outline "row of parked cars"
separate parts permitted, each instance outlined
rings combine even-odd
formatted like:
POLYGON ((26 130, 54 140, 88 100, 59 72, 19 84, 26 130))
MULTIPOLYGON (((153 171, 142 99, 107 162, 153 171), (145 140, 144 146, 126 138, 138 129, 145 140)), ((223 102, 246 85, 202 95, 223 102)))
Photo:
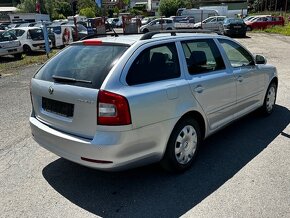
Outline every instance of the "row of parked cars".
POLYGON ((263 29, 277 25, 284 25, 285 22, 283 17, 281 16, 261 15, 257 15, 255 16, 250 16, 243 19, 237 18, 228 18, 225 16, 216 16, 210 17, 200 22, 194 24, 194 28, 199 28, 206 29, 214 31, 218 31, 223 34, 231 36, 234 35, 246 36, 246 31, 250 31, 254 29, 263 29))
POLYGON ((45 43, 42 25, 46 25, 49 39, 49 44, 50 48, 57 47, 63 47, 71 42, 76 41, 88 35, 87 28, 83 25, 79 23, 75 26, 73 23, 57 21, 53 22, 19 23, 14 23, 7 25, 4 24, 0 25, 0 56, 11 55, 18 59, 22 57, 22 53, 29 53, 33 51, 41 50, 45 50, 45 43))
MULTIPOLYGON (((242 36, 246 36, 247 27, 243 20, 242 19, 234 18, 228 18, 225 16, 213 16, 206 19, 201 22, 193 23, 192 27, 188 27, 190 28, 201 29, 205 29, 213 31, 218 31, 223 34, 225 35, 232 36, 237 35, 242 36)), ((179 28, 183 28, 181 26, 177 25, 180 22, 175 22, 176 17, 172 18, 164 18, 156 19, 152 21, 146 25, 141 26, 140 31, 144 33, 146 33, 150 31, 154 31, 162 29, 163 30, 171 30, 179 28)), ((190 19, 187 20, 188 24, 192 24, 190 23, 190 19)))
MULTIPOLYGON (((18 27, 16 28, 10 29, 3 31, 0 32, 0 56, 9 55, 14 55, 14 57, 18 59, 21 58, 23 52, 29 53, 29 52, 38 50, 46 48, 45 47, 45 45, 42 28, 38 27, 18 27)), ((49 41, 50 45, 51 47, 51 41, 49 41)))

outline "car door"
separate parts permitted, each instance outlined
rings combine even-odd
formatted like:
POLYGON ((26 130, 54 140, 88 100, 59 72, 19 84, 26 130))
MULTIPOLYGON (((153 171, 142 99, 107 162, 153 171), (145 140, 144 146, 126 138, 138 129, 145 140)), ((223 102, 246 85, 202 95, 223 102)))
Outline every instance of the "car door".
POLYGON ((239 44, 231 40, 225 39, 219 39, 220 44, 222 47, 231 65, 232 71, 235 78, 237 89, 237 106, 236 110, 237 115, 244 114, 256 108, 261 104, 261 100, 263 97, 265 87, 264 83, 265 79, 264 74, 255 64, 253 57, 248 51, 239 44))
POLYGON ((157 20, 152 21, 149 25, 151 26, 149 26, 150 30, 151 31, 155 31, 159 29, 160 24, 159 23, 159 19, 157 20))
POLYGON ((217 21, 214 26, 213 30, 217 30, 215 31, 219 30, 220 25, 222 25, 224 20, 225 20, 225 17, 217 17, 217 21))
POLYGON ((187 74, 189 85, 190 85, 193 97, 197 100, 206 115, 211 130, 217 129, 234 119, 236 99, 236 88, 235 79, 232 72, 228 69, 214 40, 212 39, 195 39, 193 40, 185 40, 181 42, 181 45, 186 59, 187 67, 187 74))
POLYGON ((208 28, 206 29, 213 30, 214 30, 215 26, 217 22, 217 17, 214 17, 208 24, 208 28))
POLYGON ((185 79, 181 77, 181 73, 178 55, 175 42, 166 42, 164 43, 156 42, 155 42, 140 46, 131 58, 130 58, 123 71, 123 76, 121 80, 128 85, 126 88, 127 97, 129 104, 134 106, 130 108, 134 128, 138 128, 155 123, 175 118, 182 115, 177 114, 177 108, 182 105, 188 102, 184 100, 188 96, 182 96, 188 89, 188 85, 185 79))
POLYGON ((202 27, 200 28, 205 29, 209 29, 210 28, 210 24, 213 19, 214 18, 209 18, 205 20, 202 22, 202 27))

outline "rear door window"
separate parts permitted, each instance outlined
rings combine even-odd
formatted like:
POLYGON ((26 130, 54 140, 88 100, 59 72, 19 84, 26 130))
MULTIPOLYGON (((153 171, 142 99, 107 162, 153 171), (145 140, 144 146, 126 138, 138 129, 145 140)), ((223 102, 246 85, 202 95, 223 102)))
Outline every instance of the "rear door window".
POLYGON ((151 47, 146 49, 142 52, 140 54, 133 63, 127 75, 126 80, 129 85, 134 85, 152 82, 181 77, 180 76, 180 69, 178 57, 176 48, 175 43, 170 43, 151 47))
POLYGON ((44 37, 42 29, 38 28, 40 29, 32 29, 28 30, 29 35, 32 40, 44 40, 44 37))
POLYGON ((60 82, 60 79, 58 78, 68 78, 72 81, 65 80, 61 81, 63 83, 67 83, 73 85, 91 88, 99 89, 101 86, 104 80, 116 62, 126 50, 127 50, 128 46, 118 45, 108 45, 88 46, 77 44, 68 47, 61 52, 50 61, 41 68, 35 76, 36 80, 37 79, 54 82, 60 82))

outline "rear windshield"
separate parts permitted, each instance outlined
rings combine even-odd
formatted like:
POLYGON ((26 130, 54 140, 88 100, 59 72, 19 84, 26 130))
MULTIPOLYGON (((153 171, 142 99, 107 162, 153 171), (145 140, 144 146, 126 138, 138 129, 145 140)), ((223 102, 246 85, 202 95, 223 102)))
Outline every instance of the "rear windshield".
POLYGON ((42 29, 32 29, 28 30, 28 31, 32 40, 43 40, 44 38, 43 32, 42 29))
POLYGON ((244 20, 242 19, 227 19, 223 22, 233 24, 243 24, 244 22, 244 20))
POLYGON ((99 89, 101 86, 104 80, 116 62, 118 60, 128 47, 127 46, 115 45, 86 46, 83 45, 73 45, 68 47, 62 51, 48 62, 39 70, 35 76, 36 79, 55 82, 59 82, 83 87, 94 88, 99 89), (75 81, 62 80, 62 81, 55 78, 60 77, 74 79, 75 81))

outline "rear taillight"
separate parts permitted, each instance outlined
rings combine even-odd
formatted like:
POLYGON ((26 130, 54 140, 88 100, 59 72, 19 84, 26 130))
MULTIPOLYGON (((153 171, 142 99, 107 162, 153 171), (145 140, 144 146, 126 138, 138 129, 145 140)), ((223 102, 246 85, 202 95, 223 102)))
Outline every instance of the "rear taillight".
POLYGON ((97 124, 100 125, 107 125, 111 126, 116 125, 127 125, 131 124, 131 118, 129 105, 127 99, 123 96, 110 92, 102 90, 100 90, 98 94, 97 118, 97 124))

